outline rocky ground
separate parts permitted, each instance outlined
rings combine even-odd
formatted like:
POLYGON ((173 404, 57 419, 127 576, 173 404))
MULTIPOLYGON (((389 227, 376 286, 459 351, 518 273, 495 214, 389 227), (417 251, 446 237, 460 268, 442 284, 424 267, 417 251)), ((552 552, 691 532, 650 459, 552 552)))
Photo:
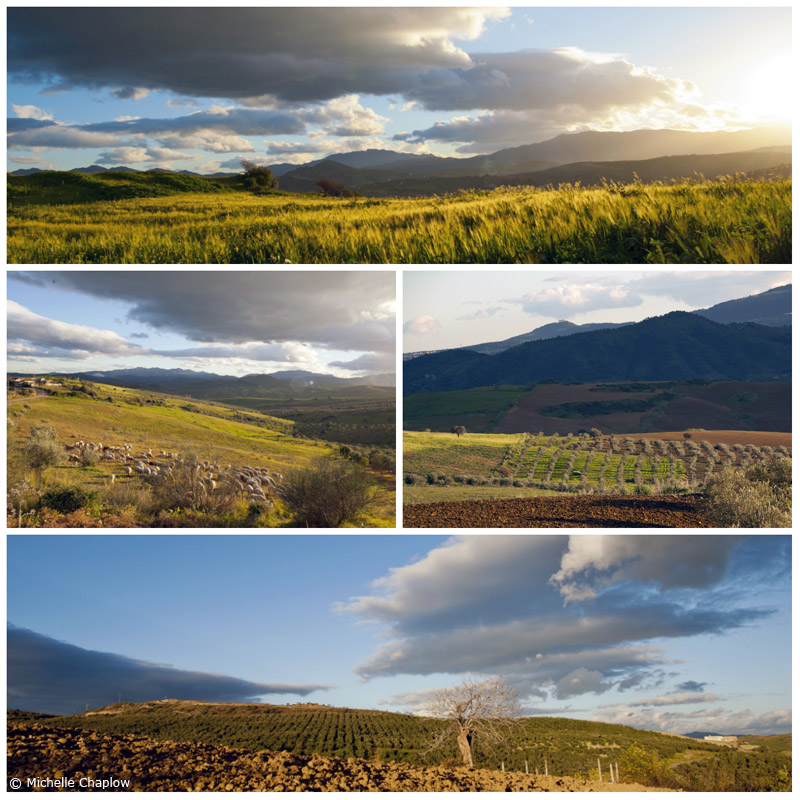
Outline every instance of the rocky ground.
POLYGON ((695 512, 696 496, 652 496, 568 495, 556 496, 411 504, 403 507, 403 522, 405 527, 462 527, 466 528, 519 527, 593 527, 693 528, 713 527, 695 512))
POLYGON ((128 781, 128 786, 105 785, 104 790, 131 791, 512 791, 658 791, 634 784, 610 784, 577 780, 569 777, 547 777, 497 771, 442 767, 417 767, 405 764, 295 755, 285 752, 257 752, 189 743, 160 742, 130 735, 110 735, 71 729, 57 729, 29 723, 8 723, 8 784, 14 789, 14 778, 22 781, 21 790, 29 789, 26 782, 30 778, 72 779, 75 791, 86 791, 86 779, 128 781))

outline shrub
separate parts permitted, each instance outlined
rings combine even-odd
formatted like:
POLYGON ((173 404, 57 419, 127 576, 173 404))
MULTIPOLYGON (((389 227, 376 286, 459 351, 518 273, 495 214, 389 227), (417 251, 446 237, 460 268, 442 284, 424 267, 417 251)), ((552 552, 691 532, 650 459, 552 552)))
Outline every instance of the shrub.
POLYGON ((415 485, 416 483, 416 478, 417 477, 412 474, 407 474, 404 476, 404 480, 405 484, 410 485, 415 485))
POLYGON ((293 470, 285 477, 283 487, 283 498, 293 513, 298 526, 327 528, 338 527, 347 522, 354 522, 369 504, 373 496, 373 488, 369 476, 352 463, 320 459, 307 468, 293 470))
POLYGON ((100 458, 99 454, 97 451, 85 448, 81 452, 81 466, 84 467, 95 466, 99 462, 100 458))
POLYGON ((786 478, 779 473, 774 486, 769 479, 762 479, 763 467, 755 467, 745 472, 729 467, 725 467, 709 479, 706 485, 706 495, 697 508, 711 522, 719 527, 754 528, 791 527, 791 516, 786 495, 786 485, 779 483, 786 478))
POLYGON ((40 505, 62 513, 70 513, 87 506, 96 499, 96 494, 79 486, 58 486, 44 493, 41 498, 40 505))
POLYGON ((152 488, 152 510, 154 514, 164 510, 188 509, 213 514, 231 514, 239 502, 240 498, 233 480, 228 476, 221 476, 213 490, 201 477, 204 470, 199 459, 192 454, 174 461, 170 467, 149 478, 152 488))
POLYGON ((28 437, 22 445, 22 455, 24 463, 33 471, 38 482, 40 480, 45 470, 60 463, 65 458, 66 452, 64 448, 58 441, 55 429, 48 425, 39 425, 32 428, 28 437))

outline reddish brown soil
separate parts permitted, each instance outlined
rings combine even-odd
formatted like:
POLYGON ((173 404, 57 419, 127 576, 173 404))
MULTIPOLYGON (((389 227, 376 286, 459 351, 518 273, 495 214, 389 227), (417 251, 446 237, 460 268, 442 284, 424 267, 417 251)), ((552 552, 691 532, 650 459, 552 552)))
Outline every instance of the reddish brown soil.
MULTIPOLYGON (((724 430, 708 430, 692 432, 691 440, 699 443, 705 440, 714 445, 720 443, 732 445, 737 444, 745 445, 777 447, 781 446, 792 447, 792 434, 783 432, 724 430)), ((660 439, 667 440, 684 440, 684 431, 669 431, 667 432, 643 433, 632 434, 630 438, 656 440, 660 439)))
MULTIPOLYGON (((702 386, 683 384, 675 389, 681 396, 667 404, 662 415, 650 421, 652 425, 665 429, 682 430, 692 427, 711 429, 729 429, 739 424, 768 431, 785 431, 791 428, 791 384, 787 382, 758 382, 724 381, 702 386), (731 402, 735 396, 756 394, 753 402, 731 402)), ((537 386, 514 405, 491 432, 500 433, 543 432, 549 435, 556 432, 563 434, 596 427, 605 433, 642 435, 638 433, 643 417, 653 412, 630 412, 609 414, 581 419, 565 419, 543 415, 540 410, 548 406, 571 402, 589 402, 640 399, 653 397, 653 393, 619 392, 591 392, 597 383, 575 385, 551 384, 537 386)))
POLYGON ((522 773, 442 767, 419 767, 398 763, 379 763, 352 758, 344 759, 266 751, 258 752, 190 743, 161 742, 129 735, 110 735, 72 729, 56 729, 29 723, 8 723, 8 778, 22 781, 21 790, 29 789, 26 782, 29 778, 72 780, 75 785, 62 784, 62 790, 92 791, 80 782, 114 779, 130 782, 127 786, 108 786, 106 790, 125 791, 409 791, 424 792, 519 791, 662 791, 633 784, 609 784, 579 780, 569 777, 539 777, 522 773))
POLYGON ((467 528, 614 527, 679 528, 713 527, 695 512, 696 496, 677 496, 627 497, 609 495, 589 496, 541 497, 412 504, 403 507, 403 527, 462 527, 467 528))

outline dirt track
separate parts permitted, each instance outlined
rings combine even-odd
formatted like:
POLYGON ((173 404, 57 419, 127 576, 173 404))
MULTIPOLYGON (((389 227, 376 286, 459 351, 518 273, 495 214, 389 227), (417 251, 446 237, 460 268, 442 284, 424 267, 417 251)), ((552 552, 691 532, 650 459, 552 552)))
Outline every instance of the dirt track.
POLYGON ((73 791, 86 791, 85 780, 115 779, 129 782, 128 786, 107 786, 105 790, 126 791, 517 791, 661 791, 634 784, 610 784, 582 781, 568 777, 547 777, 508 772, 439 767, 419 767, 398 763, 379 763, 352 758, 342 759, 267 751, 256 753, 244 750, 187 743, 160 742, 128 735, 110 735, 72 729, 57 729, 22 723, 9 723, 8 728, 8 777, 21 779, 23 791, 29 778, 73 779, 73 791))
POLYGON ((696 496, 665 496, 639 497, 601 495, 593 496, 541 497, 412 504, 403 507, 403 522, 405 527, 462 527, 466 528, 557 527, 616 527, 683 528, 713 527, 694 512, 696 496))

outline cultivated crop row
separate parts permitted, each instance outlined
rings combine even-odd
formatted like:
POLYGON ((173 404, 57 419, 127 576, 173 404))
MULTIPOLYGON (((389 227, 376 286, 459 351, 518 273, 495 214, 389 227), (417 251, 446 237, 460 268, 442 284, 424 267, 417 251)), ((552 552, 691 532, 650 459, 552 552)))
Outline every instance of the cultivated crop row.
MULTIPOLYGON (((453 449, 456 461, 449 472, 439 469, 423 472, 427 454, 433 454, 432 449, 414 452, 406 462, 406 484, 446 485, 451 484, 514 486, 572 491, 631 491, 638 492, 687 490, 704 485, 711 475, 727 467, 746 468, 758 464, 767 464, 777 458, 791 456, 791 448, 719 443, 714 445, 705 440, 696 441, 691 436, 683 441, 640 438, 632 436, 601 436, 598 431, 596 435, 523 434, 511 437, 498 462, 485 465, 483 470, 460 471, 457 455, 463 452, 465 467, 468 462, 469 449, 465 441, 453 449)), ((440 443, 446 447, 446 435, 439 434, 440 443)), ((444 462, 436 452, 432 461, 444 462)), ((482 437, 488 442, 492 437, 482 437)))

